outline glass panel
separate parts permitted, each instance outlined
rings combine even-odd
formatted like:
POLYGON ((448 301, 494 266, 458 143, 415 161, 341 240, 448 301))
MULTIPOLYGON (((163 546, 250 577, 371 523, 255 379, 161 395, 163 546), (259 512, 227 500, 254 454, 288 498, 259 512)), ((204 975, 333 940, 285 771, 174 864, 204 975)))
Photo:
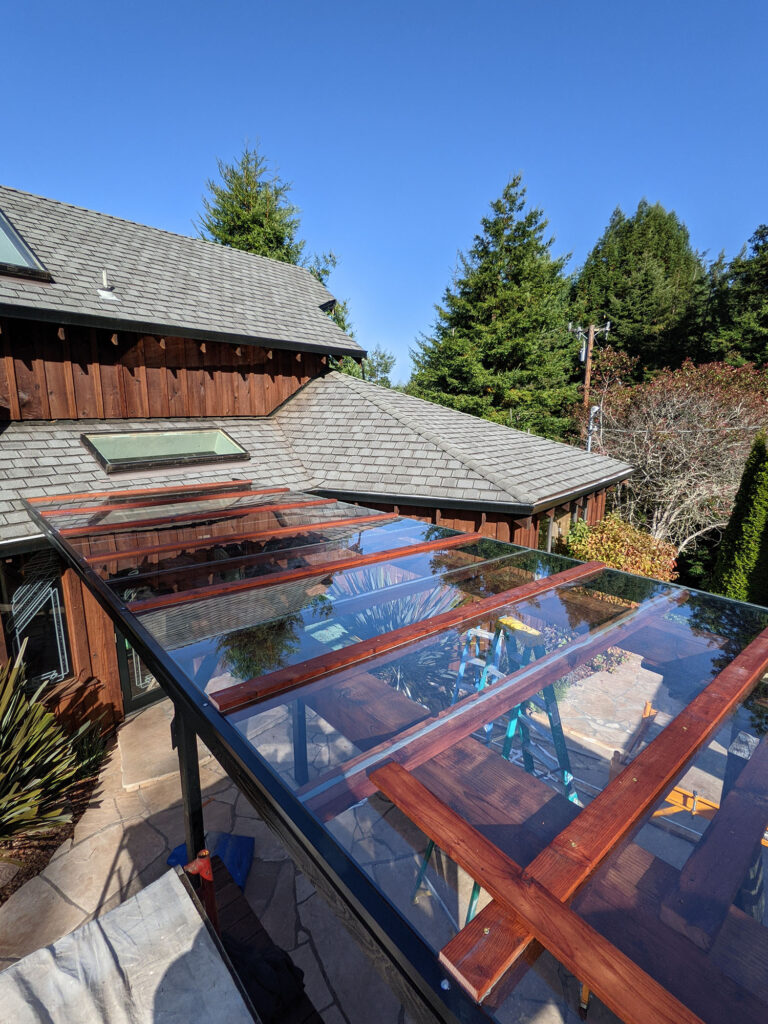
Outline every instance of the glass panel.
POLYGON ((140 618, 185 671, 200 687, 218 688, 314 657, 434 616, 476 598, 507 590, 573 563, 537 552, 489 543, 443 552, 434 552, 311 579, 227 595, 142 614, 140 618), (486 563, 483 557, 489 549, 513 551, 507 558, 486 563), (275 608, 282 608, 287 614, 274 618, 275 608), (191 645, 188 637, 198 638, 191 645))
POLYGON ((0 264, 46 273, 44 268, 18 233, 0 211, 0 264))
POLYGON ((25 652, 26 678, 30 684, 61 681, 70 674, 70 658, 64 606, 61 591, 59 560, 53 551, 46 549, 29 554, 4 559, 0 565, 0 603, 4 609, 3 621, 11 650, 14 655, 19 651, 23 641, 28 640, 25 652))
POLYGON ((295 505, 320 500, 314 495, 300 492, 263 494, 253 491, 238 490, 233 486, 232 490, 208 495, 184 496, 184 500, 172 497, 165 503, 159 501, 138 505, 105 498, 98 502, 79 501, 70 507, 65 507, 56 514, 57 530, 74 528, 86 530, 90 526, 114 526, 117 532, 122 527, 166 517, 173 518, 176 523, 182 523, 187 516, 210 512, 212 518, 222 511, 236 510, 244 506, 269 509, 274 506, 295 505))
MULTIPOLYGON (((626 842, 608 858, 573 904, 578 913, 695 1011, 703 1021, 768 1020, 768 915, 765 886, 768 852, 768 677, 764 677, 748 699, 726 720, 626 842)), ((631 763, 633 751, 623 751, 625 761, 631 763)))
POLYGON ((364 524, 355 532, 346 529, 346 539, 308 543, 295 544, 296 537, 289 535, 266 543, 252 542, 222 546, 196 553, 200 560, 195 564, 181 564, 175 567, 167 566, 161 571, 139 573, 138 569, 121 572, 109 581, 124 600, 131 601, 166 593, 181 593, 187 590, 218 584, 258 578, 282 572, 307 570, 345 560, 359 558, 425 542, 437 541, 455 535, 455 531, 402 521, 390 523, 376 529, 366 529, 364 524), (241 548, 244 554, 236 553, 241 548))
POLYGON ((119 635, 117 639, 118 647, 118 659, 122 676, 123 692, 125 711, 128 712, 162 697, 158 681, 140 658, 127 639, 119 635))
POLYGON ((183 429, 170 431, 140 431, 125 433, 82 434, 80 439, 91 449, 107 472, 159 465, 185 464, 192 462, 225 461, 250 458, 249 454, 222 429, 183 429))

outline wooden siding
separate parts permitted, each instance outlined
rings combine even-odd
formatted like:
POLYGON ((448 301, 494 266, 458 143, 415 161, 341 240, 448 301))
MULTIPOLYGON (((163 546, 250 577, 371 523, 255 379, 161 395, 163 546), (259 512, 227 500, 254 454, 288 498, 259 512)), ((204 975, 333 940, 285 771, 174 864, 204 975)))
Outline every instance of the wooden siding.
POLYGON ((324 372, 328 359, 318 354, 215 342, 201 342, 178 337, 158 337, 28 321, 2 319, 0 323, 0 420, 104 419, 262 416, 271 413, 308 381, 324 372))
POLYGON ((114 628, 110 618, 83 585, 73 570, 67 567, 62 573, 62 585, 72 666, 72 677, 50 687, 45 696, 46 702, 59 720, 74 730, 88 720, 98 722, 106 732, 121 721, 124 715, 114 628))
MULTIPOLYGON (((442 509, 434 507, 399 505, 393 503, 364 501, 359 503, 376 510, 390 512, 464 532, 477 532, 487 537, 531 548, 539 548, 540 525, 548 513, 542 512, 530 517, 517 517, 499 513, 457 509, 442 509)), ((557 506, 553 510, 557 518, 569 514, 585 519, 592 526, 605 516, 607 490, 601 490, 573 502, 557 506)))

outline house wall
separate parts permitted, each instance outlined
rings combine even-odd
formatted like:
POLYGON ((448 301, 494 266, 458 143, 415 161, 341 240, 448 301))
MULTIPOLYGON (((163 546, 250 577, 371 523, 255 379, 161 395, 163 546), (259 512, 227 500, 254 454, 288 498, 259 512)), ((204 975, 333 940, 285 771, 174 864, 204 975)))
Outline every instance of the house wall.
POLYGON ((384 511, 393 511, 399 514, 464 532, 475 531, 494 539, 532 548, 539 548, 542 525, 551 513, 556 520, 569 516, 584 518, 592 526, 605 516, 607 490, 602 490, 584 497, 539 513, 533 516, 523 518, 496 513, 458 509, 441 509, 436 507, 400 505, 392 503, 364 501, 365 506, 384 511))
POLYGON ((138 334, 0 318, 0 420, 99 419, 268 415, 311 379, 323 373, 328 359, 318 353, 289 351, 173 337, 163 338, 138 334))

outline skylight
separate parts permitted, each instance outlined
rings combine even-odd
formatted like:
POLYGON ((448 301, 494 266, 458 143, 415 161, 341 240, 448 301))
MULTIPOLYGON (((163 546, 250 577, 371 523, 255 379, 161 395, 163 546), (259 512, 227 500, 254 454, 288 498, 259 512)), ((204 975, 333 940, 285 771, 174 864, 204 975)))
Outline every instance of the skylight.
POLYGON ((53 280, 50 274, 27 245, 2 212, 0 210, 0 273, 25 276, 47 281, 53 280))
POLYGON ((185 465, 197 463, 215 463, 250 459, 249 453, 222 429, 178 429, 178 430, 83 434, 81 440, 108 473, 132 470, 185 465))

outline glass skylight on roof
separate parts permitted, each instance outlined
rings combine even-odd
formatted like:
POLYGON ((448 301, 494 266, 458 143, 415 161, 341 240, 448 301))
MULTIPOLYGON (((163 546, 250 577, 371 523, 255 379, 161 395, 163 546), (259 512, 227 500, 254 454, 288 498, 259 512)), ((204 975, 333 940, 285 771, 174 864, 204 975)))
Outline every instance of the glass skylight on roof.
POLYGON ((50 274, 0 210, 0 273, 13 274, 33 277, 43 280, 51 280, 50 274))
POLYGON ((161 431, 138 431, 115 433, 82 434, 81 440, 108 473, 131 470, 184 465, 192 463, 208 463, 245 460, 250 458, 249 453, 222 429, 181 429, 161 431))

